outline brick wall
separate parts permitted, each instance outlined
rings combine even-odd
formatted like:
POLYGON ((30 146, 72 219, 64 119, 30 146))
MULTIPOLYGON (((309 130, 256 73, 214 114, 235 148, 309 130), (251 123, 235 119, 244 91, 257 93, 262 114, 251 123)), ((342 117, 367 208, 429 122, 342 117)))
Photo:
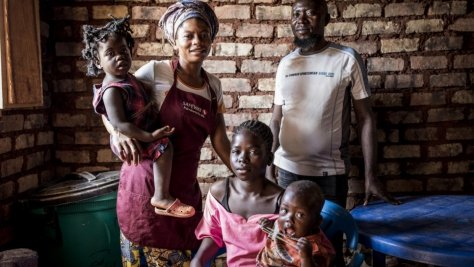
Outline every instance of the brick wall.
POLYGON ((54 153, 54 131, 51 125, 50 117, 52 72, 51 74, 52 52, 47 50, 48 34, 48 24, 41 23, 41 45, 43 76, 44 107, 6 110, 0 110, 0 250, 14 238, 14 231, 12 219, 15 213, 14 200, 23 194, 54 178, 54 164, 52 160, 54 153))
MULTIPOLYGON (((326 29, 328 39, 356 48, 365 60, 373 93, 374 108, 377 118, 380 176, 392 193, 473 193, 474 175, 474 17, 472 1, 402 1, 342 1, 328 1, 331 22, 326 29)), ((103 24, 110 14, 119 17, 130 14, 137 44, 134 53, 134 70, 150 59, 168 59, 172 54, 171 46, 161 43, 162 34, 156 24, 172 0, 97 1, 91 0, 73 0, 69 1, 41 0, 42 9, 41 16, 44 42, 45 84, 48 107, 41 109, 2 112, 0 147, 1 170, 0 191, 1 195, 0 226, 8 224, 10 205, 16 195, 49 179, 53 174, 49 166, 54 163, 54 176, 80 170, 99 171, 119 168, 120 164, 109 151, 108 136, 91 108, 91 86, 95 81, 84 76, 84 62, 81 57, 81 24, 103 24)), ((219 34, 204 68, 221 78, 227 111, 225 119, 229 129, 247 119, 254 118, 268 123, 272 108, 274 76, 279 59, 293 49, 290 25, 291 0, 222 0, 209 2, 214 8, 221 22, 219 34)), ((199 174, 204 192, 214 180, 230 175, 207 143, 202 152, 199 174)), ((361 152, 355 132, 352 136, 353 167, 351 173, 350 193, 356 195, 363 193, 361 152)), ((0 237, 8 232, 8 228, 0 228, 0 237)))

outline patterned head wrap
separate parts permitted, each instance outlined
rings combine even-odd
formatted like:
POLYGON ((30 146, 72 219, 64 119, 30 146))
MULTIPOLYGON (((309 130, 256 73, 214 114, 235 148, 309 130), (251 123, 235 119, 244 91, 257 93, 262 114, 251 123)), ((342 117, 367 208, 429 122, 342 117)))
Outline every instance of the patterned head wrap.
POLYGON ((214 39, 218 31, 219 25, 218 20, 214 12, 209 5, 204 2, 197 0, 182 0, 170 6, 161 18, 159 22, 159 26, 163 31, 168 42, 174 46, 175 44, 177 30, 182 23, 187 20, 192 18, 196 18, 200 19, 205 22, 208 26, 210 30, 211 40, 215 40, 214 39))

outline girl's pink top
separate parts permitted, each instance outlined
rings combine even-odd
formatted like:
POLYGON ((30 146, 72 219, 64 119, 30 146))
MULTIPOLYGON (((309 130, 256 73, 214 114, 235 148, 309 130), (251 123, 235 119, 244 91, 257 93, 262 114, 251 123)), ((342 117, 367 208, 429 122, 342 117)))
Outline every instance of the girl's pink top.
POLYGON ((203 239, 207 237, 211 237, 219 247, 226 246, 227 256, 227 266, 251 267, 255 267, 257 254, 265 246, 266 234, 260 228, 258 222, 260 218, 267 218, 274 221, 278 216, 277 214, 256 214, 246 219, 238 214, 228 212, 209 192, 207 196, 203 217, 196 229, 195 233, 198 239, 203 239))

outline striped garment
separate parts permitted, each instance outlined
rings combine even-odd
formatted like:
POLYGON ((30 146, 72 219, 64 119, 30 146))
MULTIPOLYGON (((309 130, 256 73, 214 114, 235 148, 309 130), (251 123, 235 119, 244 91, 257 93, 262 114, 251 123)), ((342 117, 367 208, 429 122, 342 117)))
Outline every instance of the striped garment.
MULTIPOLYGON (((274 267, 292 266, 296 267, 301 266, 301 260, 296 249, 292 246, 278 239, 271 237, 275 236, 279 233, 278 224, 275 222, 272 236, 269 236, 264 247, 257 256, 257 267, 274 267)), ((313 247, 313 260, 317 265, 319 267, 329 267, 335 254, 333 246, 322 231, 319 231, 319 233, 304 237, 309 240, 313 247)), ((291 240, 288 238, 287 240, 296 244, 296 240, 291 240)))

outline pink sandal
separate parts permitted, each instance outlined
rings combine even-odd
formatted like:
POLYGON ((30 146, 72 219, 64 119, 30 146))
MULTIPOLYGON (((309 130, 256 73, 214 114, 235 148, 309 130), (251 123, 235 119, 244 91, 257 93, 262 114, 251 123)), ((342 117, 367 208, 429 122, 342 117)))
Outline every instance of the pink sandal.
POLYGON ((182 218, 188 218, 194 216, 195 212, 195 209, 191 206, 184 204, 178 199, 176 199, 168 208, 164 209, 156 207, 155 208, 155 213, 159 215, 175 217, 182 218))

